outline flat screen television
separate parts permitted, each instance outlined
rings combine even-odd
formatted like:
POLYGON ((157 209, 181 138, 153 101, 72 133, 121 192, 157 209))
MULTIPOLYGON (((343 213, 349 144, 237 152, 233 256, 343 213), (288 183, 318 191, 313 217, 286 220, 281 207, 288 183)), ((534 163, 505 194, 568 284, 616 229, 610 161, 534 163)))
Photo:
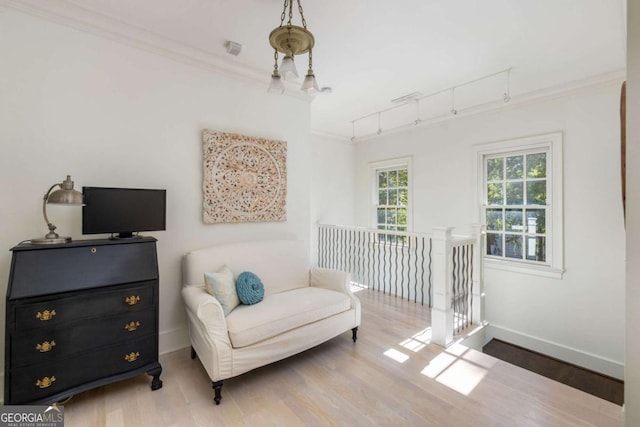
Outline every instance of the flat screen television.
POLYGON ((166 229, 166 190, 149 189, 116 188, 98 187, 83 187, 84 204, 82 211, 82 234, 96 234, 111 233, 112 237, 125 238, 133 237, 134 233, 146 231, 160 231, 166 229))

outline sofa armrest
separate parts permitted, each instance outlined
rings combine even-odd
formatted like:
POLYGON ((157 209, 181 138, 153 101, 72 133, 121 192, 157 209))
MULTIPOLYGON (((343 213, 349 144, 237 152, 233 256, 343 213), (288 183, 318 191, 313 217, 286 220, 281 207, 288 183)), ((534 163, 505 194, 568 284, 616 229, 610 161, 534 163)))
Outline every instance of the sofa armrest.
POLYGON ((230 349, 231 345, 228 334, 226 320, 221 306, 217 299, 208 293, 203 287, 193 286, 184 286, 182 290, 182 295, 186 308, 192 312, 207 332, 211 340, 226 344, 230 349))
POLYGON ((351 306, 355 313, 355 326, 359 326, 361 321, 361 305, 360 301, 351 290, 351 274, 342 271, 331 269, 315 267, 311 267, 310 272, 310 286, 320 287, 348 294, 351 301, 351 306))
POLYGON ((351 290, 350 286, 351 278, 350 274, 342 271, 331 269, 315 267, 311 267, 310 272, 310 286, 320 287, 346 293, 351 294, 351 290))

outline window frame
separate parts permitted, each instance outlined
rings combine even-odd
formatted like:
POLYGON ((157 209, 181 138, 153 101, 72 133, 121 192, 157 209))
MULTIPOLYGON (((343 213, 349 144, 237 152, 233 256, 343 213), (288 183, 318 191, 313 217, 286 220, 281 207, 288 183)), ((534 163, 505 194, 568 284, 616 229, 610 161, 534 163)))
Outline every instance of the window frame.
POLYGON ((498 257, 487 255, 485 250, 483 256, 486 267, 501 270, 557 278, 561 278, 564 272, 563 245, 563 175, 562 170, 563 138, 562 131, 547 134, 525 137, 474 145, 474 175, 476 179, 476 198, 477 204, 476 221, 486 226, 486 218, 485 211, 492 206, 486 204, 486 171, 485 167, 487 158, 504 157, 526 153, 546 151, 547 155, 547 175, 546 233, 546 262, 534 261, 504 257, 498 257))
POLYGON ((378 185, 377 179, 378 173, 387 170, 393 170, 403 168, 407 168, 407 178, 408 202, 406 206, 407 218, 406 232, 412 232, 413 229, 412 210, 413 187, 412 182, 412 157, 402 157, 387 160, 372 162, 369 163, 369 187, 370 191, 369 202, 369 220, 370 228, 377 229, 378 225, 377 219, 378 185))

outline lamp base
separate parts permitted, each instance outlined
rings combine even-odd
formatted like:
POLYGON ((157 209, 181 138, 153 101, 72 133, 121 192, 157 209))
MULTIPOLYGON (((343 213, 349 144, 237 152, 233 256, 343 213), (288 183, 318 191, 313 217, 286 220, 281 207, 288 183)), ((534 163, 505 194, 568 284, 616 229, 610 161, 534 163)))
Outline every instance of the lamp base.
POLYGON ((31 239, 30 242, 32 244, 42 245, 43 244, 61 244, 71 242, 71 237, 68 237, 61 236, 54 238, 50 238, 44 237, 31 239))

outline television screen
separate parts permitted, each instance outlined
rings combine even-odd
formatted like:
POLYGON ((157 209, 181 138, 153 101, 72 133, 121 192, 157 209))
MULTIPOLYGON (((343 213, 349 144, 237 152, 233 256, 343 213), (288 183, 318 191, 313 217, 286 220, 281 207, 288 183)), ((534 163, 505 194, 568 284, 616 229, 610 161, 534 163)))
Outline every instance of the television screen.
POLYGON ((98 234, 105 233, 118 234, 118 237, 130 237, 135 233, 145 231, 155 231, 166 230, 166 190, 94 187, 83 187, 84 203, 82 214, 82 234, 98 234))

